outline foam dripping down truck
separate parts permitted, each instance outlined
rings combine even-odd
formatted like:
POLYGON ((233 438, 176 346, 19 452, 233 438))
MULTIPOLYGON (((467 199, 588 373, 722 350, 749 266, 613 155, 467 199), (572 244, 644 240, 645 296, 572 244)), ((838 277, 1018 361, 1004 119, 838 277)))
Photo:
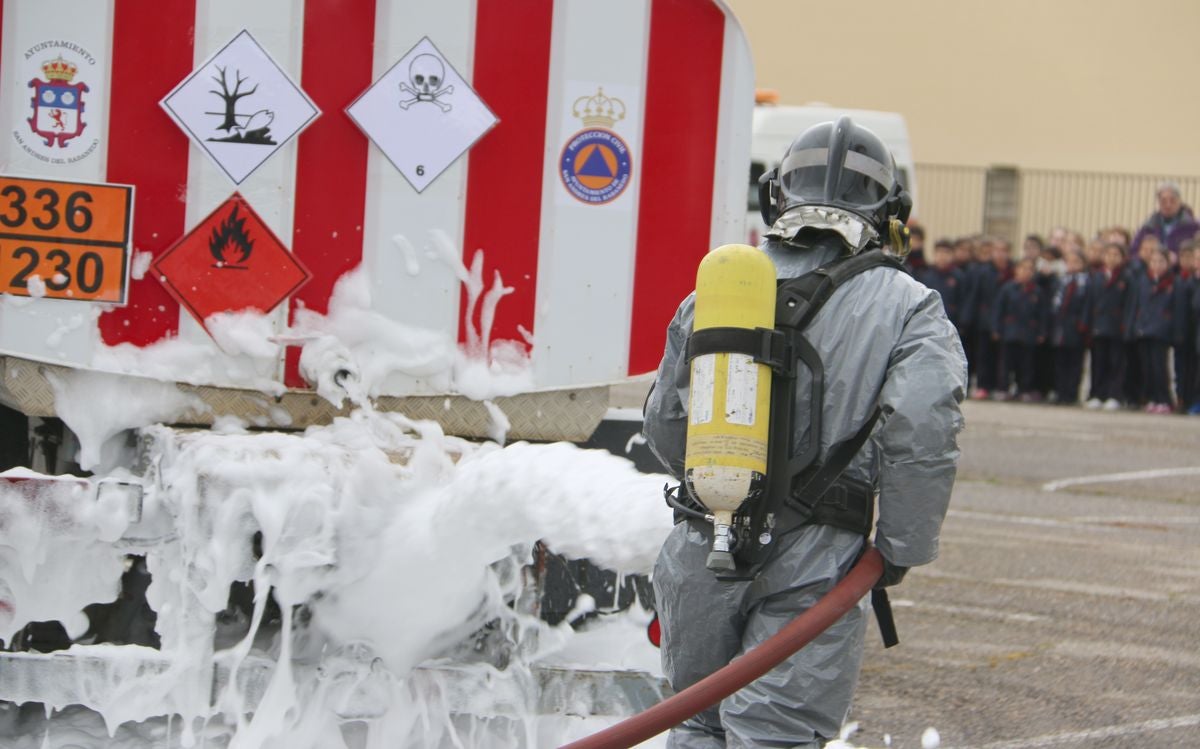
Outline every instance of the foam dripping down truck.
MULTIPOLYGON (((194 746, 216 714, 241 745, 336 746, 353 724, 412 738, 414 714, 425 720, 423 746, 455 741, 465 722, 533 714, 624 715, 658 698, 660 683, 642 672, 546 666, 526 657, 580 610, 629 607, 644 573, 669 522, 658 477, 641 476, 618 459, 576 449, 602 430, 611 386, 656 367, 666 326, 707 250, 743 238, 754 76, 745 38, 729 10, 716 0, 532 0, 194 2, 8 0, 0 23, 0 396, 4 436, 0 487, 0 702, 90 706, 109 728, 174 715, 165 738, 194 746), (541 638, 527 637, 530 617, 542 620, 541 638)), ((540 743, 524 724, 518 743, 540 743)))

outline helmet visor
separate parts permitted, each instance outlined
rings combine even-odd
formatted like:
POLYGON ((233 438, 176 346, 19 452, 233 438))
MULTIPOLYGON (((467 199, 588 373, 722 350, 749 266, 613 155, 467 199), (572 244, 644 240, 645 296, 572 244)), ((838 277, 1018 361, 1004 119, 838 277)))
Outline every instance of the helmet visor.
POLYGON ((829 174, 829 148, 804 148, 788 152, 780 167, 780 187, 784 198, 781 202, 784 206, 800 204, 840 206, 861 211, 878 205, 886 199, 895 182, 893 167, 859 151, 848 151, 841 169, 834 175, 829 174))

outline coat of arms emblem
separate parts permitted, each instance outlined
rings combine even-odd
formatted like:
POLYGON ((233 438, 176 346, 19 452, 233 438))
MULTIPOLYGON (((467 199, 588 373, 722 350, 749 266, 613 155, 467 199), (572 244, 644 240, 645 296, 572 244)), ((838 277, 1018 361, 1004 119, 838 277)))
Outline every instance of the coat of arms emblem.
POLYGON ((72 83, 77 71, 77 66, 60 55, 55 59, 45 61, 41 66, 45 80, 34 78, 27 85, 35 91, 32 99, 33 115, 27 119, 32 131, 43 139, 46 146, 65 147, 66 142, 80 135, 86 126, 82 116, 85 108, 83 96, 90 90, 84 82, 72 83))

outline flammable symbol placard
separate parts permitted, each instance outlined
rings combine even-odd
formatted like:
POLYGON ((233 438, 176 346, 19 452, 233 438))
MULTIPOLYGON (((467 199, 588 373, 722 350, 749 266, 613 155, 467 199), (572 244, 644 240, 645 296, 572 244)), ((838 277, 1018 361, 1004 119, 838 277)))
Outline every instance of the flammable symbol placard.
POLYGON ((207 318, 216 313, 252 310, 268 313, 311 278, 308 270, 294 257, 239 193, 234 194, 154 262, 153 271, 169 292, 203 327, 207 318))

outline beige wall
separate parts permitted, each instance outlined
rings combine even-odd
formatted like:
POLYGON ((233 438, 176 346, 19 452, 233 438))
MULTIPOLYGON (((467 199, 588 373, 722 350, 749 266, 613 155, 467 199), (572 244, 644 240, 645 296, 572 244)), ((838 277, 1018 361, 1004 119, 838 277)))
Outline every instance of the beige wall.
POLYGON ((778 89, 783 105, 819 101, 839 106, 903 112, 908 121, 916 161, 926 163, 1180 175, 1200 175, 1200 0, 943 0, 816 2, 809 0, 727 0, 751 40, 759 86, 778 89))

